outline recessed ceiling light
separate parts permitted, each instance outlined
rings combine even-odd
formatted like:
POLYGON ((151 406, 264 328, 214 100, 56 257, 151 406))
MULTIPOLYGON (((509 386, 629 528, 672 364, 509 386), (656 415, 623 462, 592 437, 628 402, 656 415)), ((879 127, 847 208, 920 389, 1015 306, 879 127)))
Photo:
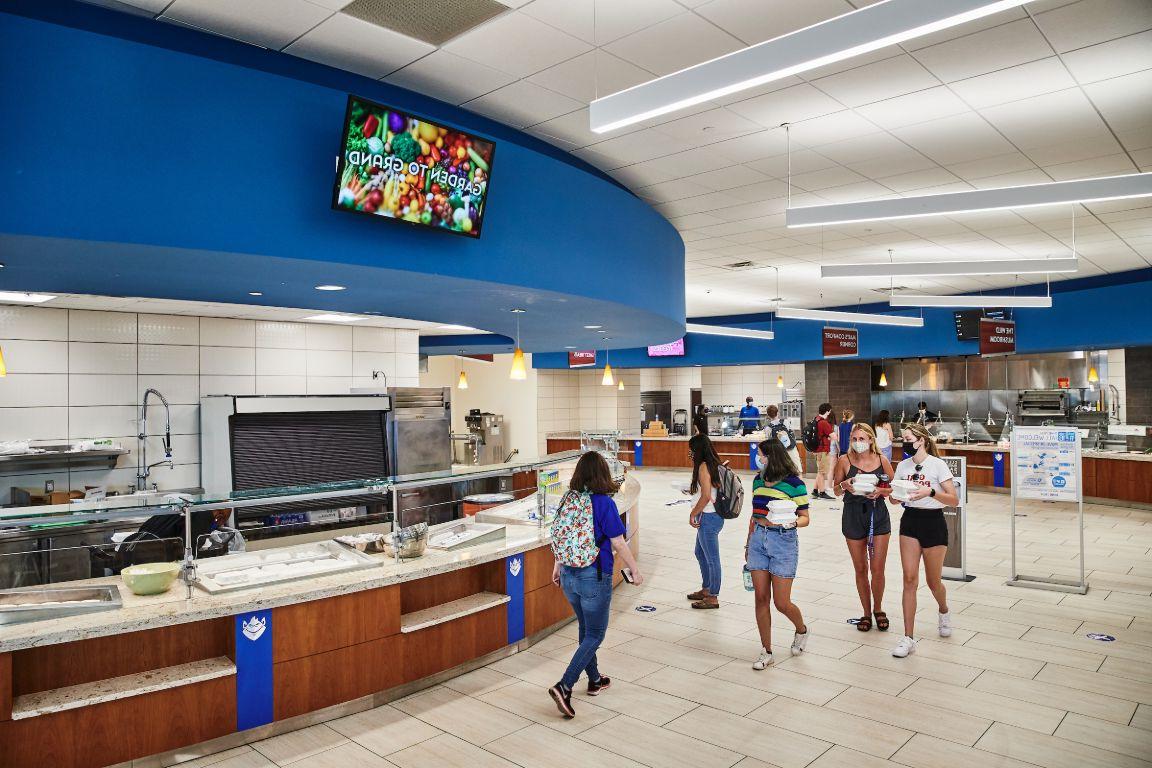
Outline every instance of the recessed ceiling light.
POLYGON ((6 265, 4 263, 0 263, 0 269, 5 268, 6 265))
POLYGON ((57 298, 56 295, 16 292, 12 292, 0 291, 0 302, 35 304, 46 302, 57 298))
POLYGON ((256 291, 251 291, 247 294, 254 297, 260 297, 264 295, 262 292, 256 291))
POLYGON ((302 318, 301 320, 307 322, 322 322, 345 323, 355 322, 359 320, 359 317, 346 315, 332 314, 321 314, 302 318))
POLYGON ((568 349, 576 349, 576 347, 574 346, 566 346, 563 348, 568 349))
POLYGON ((585 329, 594 330, 598 330, 603 328, 603 326, 601 325, 585 325, 584 327, 585 329))
POLYGON ((340 291, 347 290, 345 286, 329 284, 324 284, 315 286, 315 290, 326 291, 340 291))
POLYGON ((513 312, 511 313, 519 314, 526 313, 527 310, 526 310, 522 308, 515 308, 509 311, 513 312))

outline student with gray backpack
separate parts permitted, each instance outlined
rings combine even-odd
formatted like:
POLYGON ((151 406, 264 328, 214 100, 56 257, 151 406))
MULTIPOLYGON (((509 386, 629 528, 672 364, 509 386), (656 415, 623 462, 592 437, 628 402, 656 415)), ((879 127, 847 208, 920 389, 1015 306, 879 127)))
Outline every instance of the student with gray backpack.
POLYGON ((644 579, 626 540, 626 530, 612 496, 618 489, 606 460, 596 451, 588 451, 581 456, 573 472, 568 491, 561 501, 551 528, 551 545, 555 559, 552 580, 561 588, 572 607, 578 622, 578 646, 561 680, 547 691, 565 719, 576 716, 571 700, 573 689, 583 672, 588 676, 587 696, 595 696, 610 686, 610 679, 599 672, 596 653, 603 641, 608 627, 614 569, 614 556, 620 557, 634 584, 642 584, 644 579))
POLYGON ((695 553, 700 568, 702 586, 700 590, 687 595, 693 609, 719 609, 718 598, 722 577, 718 537, 726 520, 738 516, 743 500, 743 487, 739 477, 721 462, 708 435, 697 434, 688 441, 689 458, 693 463, 692 480, 686 492, 697 497, 689 516, 689 524, 697 530, 695 553))

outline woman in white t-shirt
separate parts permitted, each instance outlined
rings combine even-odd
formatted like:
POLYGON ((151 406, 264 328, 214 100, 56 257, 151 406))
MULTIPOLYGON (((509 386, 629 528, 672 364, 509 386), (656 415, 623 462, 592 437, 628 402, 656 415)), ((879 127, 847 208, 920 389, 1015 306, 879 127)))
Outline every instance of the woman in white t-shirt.
POLYGON ((878 414, 874 424, 874 430, 876 437, 876 446, 882 455, 890 461, 892 457, 892 445, 894 437, 892 426, 890 420, 890 415, 888 410, 882 410, 878 414))
POLYGON ((923 424, 904 424, 902 432, 904 460, 896 467, 896 481, 912 481, 917 487, 907 493, 900 525, 900 551, 903 575, 903 600, 904 634, 891 655, 902 659, 915 651, 914 629, 920 561, 923 560, 926 582, 938 604, 938 629, 940 637, 949 637, 952 633, 946 591, 941 578, 943 563, 947 551, 948 533, 943 511, 944 506, 957 506, 959 501, 953 476, 945 462, 939 457, 934 440, 923 424))

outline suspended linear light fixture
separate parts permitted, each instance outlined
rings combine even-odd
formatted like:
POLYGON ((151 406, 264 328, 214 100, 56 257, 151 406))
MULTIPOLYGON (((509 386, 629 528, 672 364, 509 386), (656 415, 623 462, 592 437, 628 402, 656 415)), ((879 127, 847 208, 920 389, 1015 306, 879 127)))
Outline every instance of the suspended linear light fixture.
POLYGON ((1152 196, 1152 172, 1127 175, 960 192, 792 208, 786 209, 786 226, 792 228, 932 216, 1056 205, 1084 203, 1152 196))
POLYGON ((686 323, 686 331, 692 333, 769 340, 774 339, 774 332, 764 330, 741 328, 695 323, 686 323))
POLYGON ((1073 273, 1078 271, 1078 257, 1061 257, 1048 259, 994 260, 980 261, 904 262, 864 264, 826 265, 821 266, 821 276, 825 278, 952 276, 991 274, 1028 274, 1073 273))
POLYGON ((870 52, 1022 5, 1027 0, 886 0, 682 70, 592 101, 590 105, 590 129, 596 133, 606 132, 870 52))
POLYGON ((527 374, 525 355, 520 345, 520 322, 519 315, 525 313, 525 309, 513 309, 512 311, 516 316, 516 344, 509 376, 511 380, 526 380, 527 374))
POLYGON ((922 317, 910 317, 904 316, 822 310, 787 307, 780 307, 776 311, 777 318, 786 319, 815 320, 821 321, 911 327, 923 327, 924 322, 922 317))
POLYGON ((890 307, 943 307, 966 308, 1000 307, 1011 308, 1052 308, 1051 295, 1041 296, 994 295, 965 296, 894 294, 890 298, 890 307))

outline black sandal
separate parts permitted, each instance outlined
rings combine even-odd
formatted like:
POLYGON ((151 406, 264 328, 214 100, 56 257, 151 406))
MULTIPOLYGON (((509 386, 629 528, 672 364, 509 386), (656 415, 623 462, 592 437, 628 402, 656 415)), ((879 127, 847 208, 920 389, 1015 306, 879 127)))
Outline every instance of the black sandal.
POLYGON ((875 612, 876 625, 879 631, 888 631, 890 624, 885 612, 875 612))
POLYGON ((856 628, 858 631, 865 632, 869 631, 872 627, 872 620, 870 616, 866 615, 858 620, 856 624, 856 628))

